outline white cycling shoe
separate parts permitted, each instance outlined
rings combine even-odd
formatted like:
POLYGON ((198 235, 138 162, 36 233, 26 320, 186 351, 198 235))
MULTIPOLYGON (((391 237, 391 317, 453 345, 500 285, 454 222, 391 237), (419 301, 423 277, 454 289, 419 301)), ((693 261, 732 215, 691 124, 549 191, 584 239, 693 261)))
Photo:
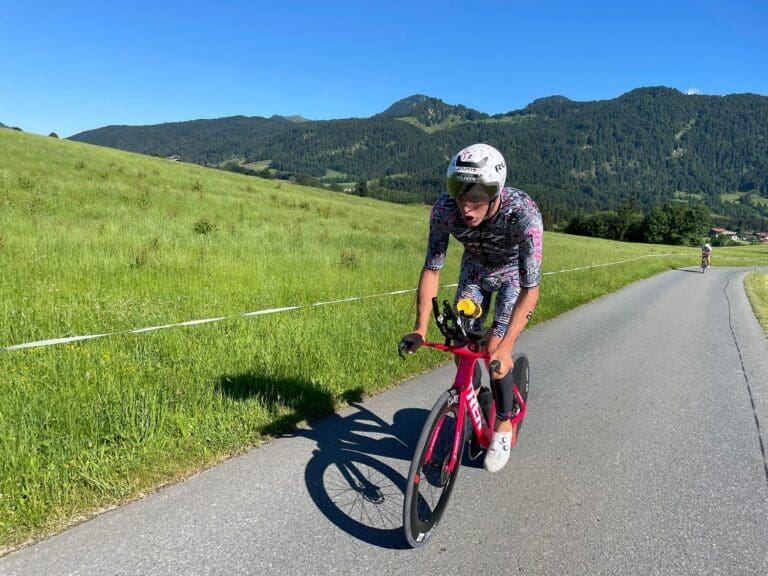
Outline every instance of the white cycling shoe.
POLYGON ((513 431, 507 432, 494 432, 492 436, 491 443, 484 460, 484 468, 490 472, 498 472, 505 466, 510 456, 511 444, 513 431))

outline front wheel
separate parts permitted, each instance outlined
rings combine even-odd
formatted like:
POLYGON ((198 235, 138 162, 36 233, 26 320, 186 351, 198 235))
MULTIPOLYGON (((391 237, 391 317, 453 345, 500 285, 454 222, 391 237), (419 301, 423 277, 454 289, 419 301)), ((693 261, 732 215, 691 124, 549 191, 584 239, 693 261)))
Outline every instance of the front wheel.
POLYGON ((427 418, 418 441, 410 467, 406 489, 403 514, 403 529, 409 545, 415 547, 425 544, 430 537, 443 514, 447 506, 459 469, 464 447, 463 433, 459 439, 458 451, 453 469, 447 470, 457 433, 459 398, 456 390, 448 390, 441 395, 427 418))

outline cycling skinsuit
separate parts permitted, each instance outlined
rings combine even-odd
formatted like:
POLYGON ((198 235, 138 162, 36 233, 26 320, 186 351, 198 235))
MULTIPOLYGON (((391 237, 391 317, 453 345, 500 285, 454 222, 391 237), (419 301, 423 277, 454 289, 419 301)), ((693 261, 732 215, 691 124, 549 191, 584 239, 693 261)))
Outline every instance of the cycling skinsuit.
POLYGON ((483 316, 475 322, 474 329, 479 330, 490 307, 492 293, 497 291, 494 318, 490 333, 501 338, 506 333, 513 308, 521 288, 533 288, 539 285, 541 278, 543 224, 539 209, 533 200, 523 191, 513 188, 504 188, 500 193, 500 204, 496 215, 474 228, 467 226, 461 215, 458 205, 447 193, 438 198, 431 211, 429 237, 425 268, 436 271, 442 270, 451 234, 465 246, 456 300, 467 297, 482 307, 483 316))

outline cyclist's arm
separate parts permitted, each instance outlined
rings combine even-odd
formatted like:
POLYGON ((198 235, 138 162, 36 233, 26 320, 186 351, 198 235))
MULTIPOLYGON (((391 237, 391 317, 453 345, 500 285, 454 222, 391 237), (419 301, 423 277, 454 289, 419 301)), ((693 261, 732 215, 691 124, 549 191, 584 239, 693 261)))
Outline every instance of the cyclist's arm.
POLYGON ((432 299, 438 295, 440 271, 444 264, 449 242, 449 235, 444 222, 447 211, 445 203, 442 198, 436 202, 431 211, 429 232, 425 262, 420 276, 417 295, 417 314, 414 332, 418 333, 425 339, 432 312, 432 299))
POLYGON ((417 314, 414 332, 418 333, 425 339, 432 312, 432 298, 436 297, 438 292, 440 272, 439 270, 432 270, 425 267, 422 271, 419 282, 417 296, 417 314))

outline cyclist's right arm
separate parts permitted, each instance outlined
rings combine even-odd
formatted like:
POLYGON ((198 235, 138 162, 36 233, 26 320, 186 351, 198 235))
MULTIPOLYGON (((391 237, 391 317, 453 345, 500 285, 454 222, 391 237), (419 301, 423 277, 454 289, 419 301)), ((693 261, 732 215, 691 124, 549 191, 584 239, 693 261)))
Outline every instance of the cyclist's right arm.
POLYGON ((444 263, 449 241, 449 233, 444 224, 446 208, 444 199, 438 199, 431 211, 429 233, 426 258, 419 280, 417 295, 417 306, 416 321, 413 332, 403 337, 399 349, 414 353, 421 345, 426 337, 432 311, 432 298, 436 297, 438 292, 440 272, 444 263))
POLYGON ((432 299, 438 295, 440 270, 434 270, 424 267, 419 280, 417 295, 417 314, 414 332, 418 333, 425 339, 432 312, 432 299))
POLYGON ((446 226, 450 211, 446 205, 446 198, 440 197, 433 206, 430 215, 429 232, 425 262, 419 280, 417 296, 417 315, 414 331, 425 338, 432 313, 432 299, 438 295, 440 272, 444 264, 448 247, 450 234, 446 226))

